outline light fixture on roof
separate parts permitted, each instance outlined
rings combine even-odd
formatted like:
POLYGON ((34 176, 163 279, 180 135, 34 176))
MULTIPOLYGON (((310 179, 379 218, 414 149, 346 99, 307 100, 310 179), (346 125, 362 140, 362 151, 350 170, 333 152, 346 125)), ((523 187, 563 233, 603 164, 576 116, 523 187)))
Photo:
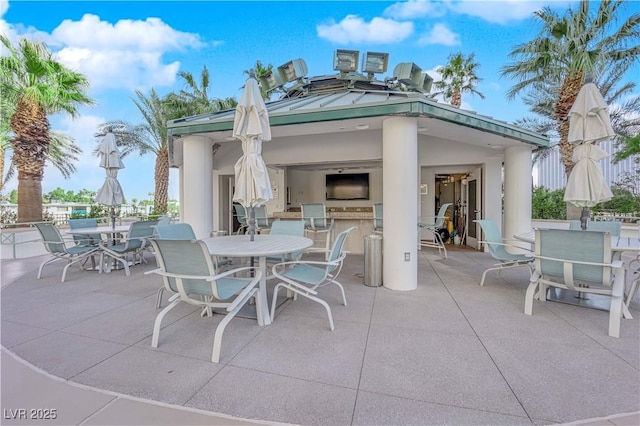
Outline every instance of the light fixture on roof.
POLYGON ((267 93, 283 85, 284 83, 278 74, 272 71, 270 71, 259 77, 260 82, 262 87, 267 93))
POLYGON ((421 92, 429 94, 431 91, 432 86, 433 82, 433 78, 428 74, 425 72, 423 73, 424 77, 424 81, 422 85, 421 92))
POLYGON ((353 50, 347 50, 339 49, 335 51, 333 64, 334 70, 339 71, 343 73, 355 72, 358 68, 359 56, 359 51, 353 50))
POLYGON ((393 72, 393 76, 397 78, 399 82, 400 82, 412 88, 422 89, 424 82, 426 73, 423 73, 421 68, 412 62, 403 62, 405 63, 400 63, 394 68, 393 72))
POLYGON ((363 57, 362 72, 368 73, 368 77, 371 79, 375 73, 383 73, 387 71, 389 54, 388 53, 374 52, 366 52, 364 58, 363 57))
POLYGON ((298 80, 300 81, 306 76, 308 71, 306 63, 303 59, 299 58, 290 61, 282 65, 277 68, 280 79, 285 84, 294 80, 298 80))

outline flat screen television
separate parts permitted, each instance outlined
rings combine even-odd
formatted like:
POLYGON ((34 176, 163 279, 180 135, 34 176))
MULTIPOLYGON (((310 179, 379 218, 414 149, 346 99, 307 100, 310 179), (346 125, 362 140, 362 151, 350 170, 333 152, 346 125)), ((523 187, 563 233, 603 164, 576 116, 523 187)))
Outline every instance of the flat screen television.
POLYGON ((339 174, 326 174, 326 200, 369 200, 369 173, 356 173, 348 174, 343 173, 339 174))

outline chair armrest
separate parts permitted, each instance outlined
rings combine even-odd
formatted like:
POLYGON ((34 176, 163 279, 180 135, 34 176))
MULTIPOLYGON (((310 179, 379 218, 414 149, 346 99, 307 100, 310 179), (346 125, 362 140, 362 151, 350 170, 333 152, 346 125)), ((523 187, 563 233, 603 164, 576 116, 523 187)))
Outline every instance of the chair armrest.
POLYGON ((311 247, 308 248, 303 250, 306 251, 308 253, 325 253, 325 254, 330 252, 330 250, 327 250, 323 248, 311 247))
POLYGON ((214 281, 244 270, 249 270, 253 269, 257 271, 256 277, 261 278, 261 271, 256 267, 244 267, 228 271, 212 276, 208 275, 204 276, 194 275, 178 274, 165 272, 158 268, 144 273, 147 274, 154 273, 162 276, 174 278, 191 279, 197 279, 209 281, 214 281))
POLYGON ((340 257, 333 261, 306 261, 304 260, 283 262, 273 265, 272 270, 279 266, 284 266, 300 264, 312 265, 325 266, 337 266, 343 261, 346 256, 346 252, 343 251, 340 257))
POLYGON ((482 241, 478 241, 478 243, 488 245, 497 245, 523 250, 533 253, 533 250, 523 247, 517 246, 510 244, 482 241))

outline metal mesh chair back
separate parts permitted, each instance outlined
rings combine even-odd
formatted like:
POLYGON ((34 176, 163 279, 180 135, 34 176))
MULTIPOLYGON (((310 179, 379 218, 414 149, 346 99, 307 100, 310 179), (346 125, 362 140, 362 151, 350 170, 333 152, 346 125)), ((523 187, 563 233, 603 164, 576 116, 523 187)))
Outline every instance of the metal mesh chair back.
POLYGON ((321 228, 326 228, 327 226, 326 208, 324 204, 320 203, 302 203, 301 206, 301 213, 303 218, 305 222, 305 226, 312 229, 321 228))
POLYGON ((54 224, 50 223, 36 223, 35 225, 41 236, 46 249, 52 254, 67 253, 66 246, 62 236, 57 228, 54 224))
MULTIPOLYGON (((604 232, 585 232, 581 230, 536 229, 536 255, 553 258, 585 262, 604 263, 610 263, 612 259, 611 242, 611 234, 604 232)), ((576 264, 572 264, 573 279, 605 284, 610 284, 612 272, 610 267, 576 264)), ((563 262, 536 258, 536 269, 545 276, 564 277, 563 262)))
MULTIPOLYGON (((620 237, 621 232, 621 222, 590 221, 588 226, 587 231, 607 232, 614 236, 620 237)), ((569 224, 569 230, 581 230, 581 224, 579 220, 571 220, 569 224)))
POLYGON ((195 234, 190 224, 186 223, 176 223, 174 224, 158 224, 155 228, 158 238, 165 239, 191 240, 195 240, 196 238, 195 234))
POLYGON ((373 205, 374 230, 382 230, 383 228, 383 204, 381 203, 377 203, 373 205))

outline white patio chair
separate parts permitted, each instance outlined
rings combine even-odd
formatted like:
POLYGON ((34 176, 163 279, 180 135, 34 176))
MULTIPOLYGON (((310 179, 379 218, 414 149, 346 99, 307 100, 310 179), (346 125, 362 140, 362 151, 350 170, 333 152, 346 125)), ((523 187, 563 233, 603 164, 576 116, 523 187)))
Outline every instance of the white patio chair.
POLYGON ((91 257, 93 267, 95 270, 95 260, 94 256, 98 254, 99 247, 84 245, 78 245, 67 247, 66 243, 57 227, 51 223, 36 223, 35 226, 40 234, 44 245, 47 251, 51 254, 52 258, 48 258, 40 265, 38 270, 37 279, 40 279, 44 266, 58 260, 66 260, 68 264, 64 267, 61 279, 61 282, 64 282, 68 268, 73 264, 84 261, 91 257))
POLYGON ((373 228, 374 233, 378 233, 383 234, 383 203, 377 203, 373 205, 373 220, 374 230, 373 228))
POLYGON ((309 261, 303 260, 284 262, 274 265, 272 269, 273 276, 281 281, 274 288, 270 315, 272 320, 274 319, 278 292, 281 287, 285 288, 296 295, 301 295, 322 305, 327 313, 331 329, 333 332, 335 328, 330 307, 327 302, 318 297, 317 288, 331 283, 337 285, 341 292, 344 305, 348 305, 346 299, 343 286, 336 279, 342 268, 346 254, 343 250, 344 243, 349 233, 357 227, 351 227, 342 232, 337 236, 326 261, 309 261))
MULTIPOLYGON (((586 230, 590 231, 609 232, 612 236, 619 237, 621 233, 621 222, 603 221, 590 221, 586 230)), ((569 230, 582 230, 580 220, 571 220, 569 223, 569 230)))
POLYGON ((512 247, 516 249, 522 249, 521 247, 505 244, 496 224, 492 221, 488 220, 475 220, 481 227, 485 236, 485 240, 480 242, 488 247, 490 255, 499 262, 492 267, 485 270, 482 275, 480 286, 484 285, 486 274, 490 271, 496 270, 499 278, 500 271, 507 268, 527 267, 531 273, 533 268, 532 263, 534 259, 528 254, 521 254, 511 253, 506 250, 506 247, 512 247))
POLYGON ((418 227, 429 230, 433 233, 433 241, 427 241, 420 239, 419 246, 422 247, 431 247, 438 248, 439 254, 441 254, 444 250, 444 258, 447 259, 447 253, 445 244, 441 235, 439 232, 441 228, 443 228, 447 210, 453 203, 446 203, 441 206, 437 215, 433 223, 418 223, 418 227))
POLYGON ((332 218, 328 221, 325 204, 321 203, 301 203, 301 214, 305 224, 305 231, 313 234, 315 242, 315 236, 319 234, 326 234, 325 250, 328 254, 331 243, 331 235, 334 223, 332 218))
POLYGON ((579 230, 537 229, 535 249, 535 265, 525 297, 524 314, 533 315, 533 301, 536 296, 541 301, 546 301, 546 290, 548 286, 579 292, 599 294, 610 296, 611 300, 609 311, 609 336, 619 337, 620 329, 620 321, 623 311, 623 303, 625 280, 625 270, 621 260, 612 260, 611 235, 605 232, 587 232, 579 230))
MULTIPOLYGON (((99 244, 102 238, 100 234, 73 234, 73 239, 76 245, 82 246, 86 246, 99 247, 99 244)), ((69 219, 68 222, 69 228, 73 230, 77 229, 88 228, 97 228, 98 224, 97 220, 92 218, 83 218, 81 219, 69 219)))
POLYGON ((238 235, 245 233, 248 227, 247 219, 247 214, 245 209, 242 205, 238 203, 234 203, 233 206, 235 213, 235 215, 239 223, 239 227, 237 231, 238 235))
MULTIPOLYGON (((158 223, 155 227, 155 234, 154 236, 160 239, 181 240, 190 240, 188 241, 196 240, 196 236, 190 224, 186 223, 162 224, 158 223)), ((231 264, 231 260, 227 259, 219 259, 216 257, 212 258, 217 268, 231 264)), ((162 305, 162 297, 165 287, 166 286, 161 286, 157 292, 156 307, 158 310, 162 305)))
MULTIPOLYGON (((154 273, 162 276, 166 290, 175 293, 170 302, 157 316, 154 323, 152 342, 152 347, 157 348, 162 321, 166 314, 181 302, 201 307, 208 311, 215 308, 224 308, 227 312, 216 328, 213 341, 212 362, 218 363, 220 358, 222 337, 226 327, 239 311, 257 291, 261 276, 259 268, 243 267, 219 273, 216 269, 205 243, 199 240, 170 240, 154 238, 150 240, 154 248, 160 268, 146 273, 154 273), (251 278, 237 278, 230 275, 251 270, 255 271, 255 276, 251 278)), ((263 307, 261 306, 260 299, 256 297, 257 301, 256 308, 260 318, 263 307)))
POLYGON ((107 245, 109 244, 101 241, 100 272, 101 274, 105 265, 108 273, 111 269, 111 259, 115 262, 121 263, 124 267, 126 276, 130 275, 128 255, 131 255, 134 265, 136 261, 136 257, 140 257, 140 263, 147 263, 143 255, 144 252, 149 245, 148 239, 153 237, 155 228, 158 222, 156 219, 149 221, 139 221, 131 223, 126 239, 119 243, 114 245, 107 245), (105 263, 105 256, 107 260, 105 263))

